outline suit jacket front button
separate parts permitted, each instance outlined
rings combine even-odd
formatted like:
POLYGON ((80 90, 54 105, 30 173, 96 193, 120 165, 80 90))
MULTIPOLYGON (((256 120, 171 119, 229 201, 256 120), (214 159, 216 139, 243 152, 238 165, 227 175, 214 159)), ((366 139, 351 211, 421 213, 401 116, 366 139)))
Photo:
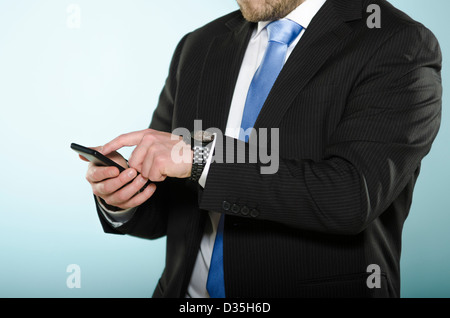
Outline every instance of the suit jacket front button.
POLYGON ((222 206, 223 210, 227 211, 230 210, 231 204, 227 201, 223 201, 222 206))
POLYGON ((257 209, 252 209, 250 212, 250 216, 255 217, 259 216, 260 213, 259 212, 257 209))

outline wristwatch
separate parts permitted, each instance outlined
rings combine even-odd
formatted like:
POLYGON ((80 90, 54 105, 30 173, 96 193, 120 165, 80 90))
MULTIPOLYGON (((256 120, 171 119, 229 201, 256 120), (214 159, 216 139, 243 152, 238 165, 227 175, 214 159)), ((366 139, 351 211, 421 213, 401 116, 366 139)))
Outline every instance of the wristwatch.
POLYGON ((197 183, 203 171, 210 154, 211 148, 212 143, 214 139, 214 135, 210 132, 204 131, 192 131, 191 134, 191 141, 190 139, 191 148, 193 151, 193 158, 191 175, 188 179, 197 183))

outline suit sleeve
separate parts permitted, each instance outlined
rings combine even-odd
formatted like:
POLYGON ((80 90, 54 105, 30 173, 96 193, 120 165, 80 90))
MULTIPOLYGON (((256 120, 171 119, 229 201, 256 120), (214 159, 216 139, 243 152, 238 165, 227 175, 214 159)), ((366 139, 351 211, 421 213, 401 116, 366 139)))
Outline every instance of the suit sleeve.
MULTIPOLYGON (((327 144, 322 161, 280 159, 278 172, 274 174, 260 174, 262 163, 230 164, 212 162, 205 187, 199 203, 202 209, 233 214, 226 202, 240 202, 239 206, 244 206, 258 211, 252 215, 258 219, 273 221, 304 230, 350 235, 360 233, 392 203, 412 179, 423 158, 429 151, 439 129, 441 113, 441 55, 438 43, 430 31, 423 27, 408 26, 394 34, 382 44, 362 69, 348 98, 345 113, 327 144)), ((235 146, 235 153, 225 155, 238 157, 235 146)), ((249 145, 244 145, 248 156, 249 145)))
MULTIPOLYGON (((131 219, 120 226, 114 226, 105 216, 97 200, 95 200, 98 215, 103 229, 106 233, 119 234, 127 234, 143 238, 154 239, 164 236, 166 234, 167 220, 167 202, 170 191, 171 180, 169 179, 157 184, 157 188, 152 197, 136 209, 131 219)), ((171 133, 172 127, 172 118, 177 81, 176 76, 180 57, 184 42, 187 37, 187 34, 179 43, 175 51, 170 65, 168 77, 160 95, 159 101, 151 122, 150 128, 171 133)))

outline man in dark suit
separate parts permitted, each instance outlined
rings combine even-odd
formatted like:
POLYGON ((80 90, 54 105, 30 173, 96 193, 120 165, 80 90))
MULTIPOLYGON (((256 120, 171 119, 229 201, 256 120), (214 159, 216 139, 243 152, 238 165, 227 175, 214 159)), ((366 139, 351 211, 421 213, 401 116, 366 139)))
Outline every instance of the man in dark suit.
POLYGON ((241 10, 220 18, 185 36, 176 48, 167 79, 149 129, 122 135, 105 145, 101 151, 125 165, 125 160, 114 151, 124 146, 137 146, 128 162, 129 168, 120 174, 116 168, 90 166, 86 175, 96 196, 97 208, 104 230, 109 233, 126 234, 152 239, 167 236, 166 265, 153 297, 208 297, 208 287, 215 235, 221 238, 223 291, 226 297, 400 297, 400 263, 402 227, 410 209, 413 191, 423 157, 429 152, 440 125, 441 105, 441 57, 438 43, 430 31, 383 0, 268 0, 238 0, 241 10), (258 111, 248 143, 232 131, 247 119, 246 108, 259 65, 265 63, 269 22, 280 19, 298 23, 300 27, 287 47, 285 63, 258 111), (203 129, 214 127, 226 132, 221 143, 217 138, 200 146, 221 155, 227 160, 212 160, 212 153, 198 153, 170 132, 181 126, 193 132, 195 119, 201 120, 203 129), (261 173, 261 168, 268 165, 259 157, 251 162, 252 141, 262 129, 276 128, 277 134, 258 147, 278 157, 275 173, 261 173), (381 18, 381 28, 367 26, 367 7, 376 4, 381 18), (173 161, 174 146, 186 156, 190 160, 173 161), (139 191, 148 180, 157 182, 139 191))

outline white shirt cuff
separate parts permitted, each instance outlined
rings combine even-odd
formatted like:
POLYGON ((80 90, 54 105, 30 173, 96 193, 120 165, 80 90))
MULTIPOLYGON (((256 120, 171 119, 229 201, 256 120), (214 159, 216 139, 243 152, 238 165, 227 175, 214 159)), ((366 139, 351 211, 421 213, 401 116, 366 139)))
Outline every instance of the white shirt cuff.
POLYGON ((130 220, 133 216, 137 208, 131 208, 124 210, 118 211, 114 211, 108 210, 100 201, 97 196, 96 199, 100 207, 100 209, 107 221, 114 227, 119 227, 130 220))

